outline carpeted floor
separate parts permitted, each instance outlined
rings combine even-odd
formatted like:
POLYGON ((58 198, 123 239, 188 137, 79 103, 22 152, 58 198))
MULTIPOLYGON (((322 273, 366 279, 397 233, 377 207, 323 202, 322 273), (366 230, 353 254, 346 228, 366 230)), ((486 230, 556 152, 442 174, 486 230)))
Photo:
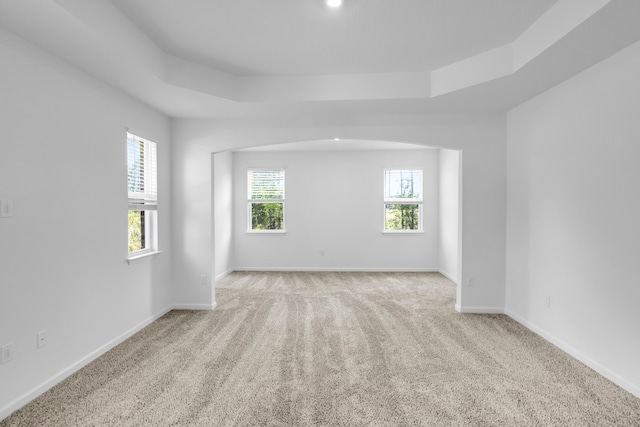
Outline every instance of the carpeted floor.
POLYGON ((217 285, 218 308, 213 312, 173 311, 1 422, 0 426, 224 426, 231 425, 306 426, 310 425, 349 426, 640 426, 640 400, 503 315, 464 315, 454 312, 455 284, 435 273, 233 273, 217 285))

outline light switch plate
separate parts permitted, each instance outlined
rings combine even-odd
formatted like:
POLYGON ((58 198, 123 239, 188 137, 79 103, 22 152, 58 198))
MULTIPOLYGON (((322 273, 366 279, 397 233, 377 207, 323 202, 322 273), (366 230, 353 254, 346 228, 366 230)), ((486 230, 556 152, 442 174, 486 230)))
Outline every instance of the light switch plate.
POLYGON ((13 217, 13 200, 4 199, 0 201, 0 217, 4 218, 8 218, 13 217))
POLYGON ((13 345, 14 344, 10 343, 6 345, 1 347, 0 348, 0 364, 4 364, 9 362, 13 360, 13 345))

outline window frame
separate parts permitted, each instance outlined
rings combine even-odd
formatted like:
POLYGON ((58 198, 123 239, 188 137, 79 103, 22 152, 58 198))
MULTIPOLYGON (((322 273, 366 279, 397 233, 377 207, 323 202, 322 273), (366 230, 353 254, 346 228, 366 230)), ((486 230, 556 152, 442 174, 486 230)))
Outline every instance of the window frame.
MULTIPOLYGON (((130 261, 159 252, 158 247, 158 222, 157 205, 158 201, 157 192, 157 172, 158 168, 157 143, 128 132, 127 133, 127 178, 128 214, 133 211, 139 211, 144 213, 144 228, 142 232, 144 236, 144 246, 141 250, 129 251, 130 236, 127 230, 127 260, 130 261), (142 191, 135 191, 131 191, 130 180, 130 176, 131 168, 136 166, 131 164, 130 153, 130 145, 132 141, 138 143, 142 144, 144 161, 141 172, 137 174, 138 181, 142 175, 142 191)), ((140 186, 138 183, 138 190, 140 186)))
POLYGON ((383 171, 383 188, 382 232, 386 234, 420 234, 424 233, 424 210, 423 206, 424 196, 424 170, 421 168, 385 168, 383 171), (401 171, 407 171, 412 173, 419 172, 419 191, 417 197, 392 197, 388 196, 387 178, 389 173, 401 171), (417 205, 418 209, 418 228, 414 229, 387 229, 387 205, 417 205))
POLYGON ((285 168, 259 168, 249 167, 246 174, 247 182, 247 233, 254 234, 286 234, 286 172, 285 168), (258 171, 277 171, 282 173, 282 198, 251 198, 252 194, 252 184, 253 180, 250 177, 251 173, 258 171), (259 204, 273 203, 278 203, 282 205, 282 229, 253 229, 252 212, 252 204, 259 204))

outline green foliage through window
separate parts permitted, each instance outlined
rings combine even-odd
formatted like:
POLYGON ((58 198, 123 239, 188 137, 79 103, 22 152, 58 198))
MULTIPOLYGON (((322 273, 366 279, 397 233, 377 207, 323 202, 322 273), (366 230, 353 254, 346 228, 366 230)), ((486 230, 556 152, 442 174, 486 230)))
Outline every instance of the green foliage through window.
POLYGON ((145 249, 145 211, 138 211, 128 210, 128 249, 129 253, 145 249))
POLYGON ((251 230, 283 230, 284 217, 283 214, 283 203, 251 203, 251 230))
POLYGON ((385 204, 385 218, 386 230, 420 230, 419 220, 420 220, 419 204, 385 204))

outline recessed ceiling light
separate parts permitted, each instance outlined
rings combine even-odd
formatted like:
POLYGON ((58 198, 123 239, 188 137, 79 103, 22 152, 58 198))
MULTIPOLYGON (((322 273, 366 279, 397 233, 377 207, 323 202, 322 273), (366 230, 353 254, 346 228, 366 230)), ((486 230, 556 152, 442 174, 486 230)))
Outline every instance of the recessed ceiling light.
POLYGON ((334 141, 339 142, 340 140, 340 138, 334 138, 334 141))
POLYGON ((341 6, 342 4, 342 0, 326 0, 326 2, 327 6, 333 8, 337 8, 341 6))

